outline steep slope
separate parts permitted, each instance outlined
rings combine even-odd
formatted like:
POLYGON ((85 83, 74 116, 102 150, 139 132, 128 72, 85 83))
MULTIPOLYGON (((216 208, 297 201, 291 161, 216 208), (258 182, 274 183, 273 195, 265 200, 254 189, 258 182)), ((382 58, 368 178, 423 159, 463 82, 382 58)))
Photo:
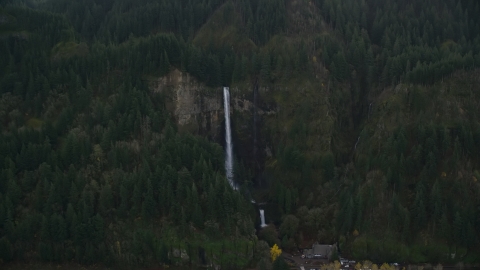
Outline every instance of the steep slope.
POLYGON ((154 266, 179 264, 200 265, 210 264, 228 268, 243 268, 252 262, 255 241, 253 220, 255 216, 251 203, 239 193, 231 190, 224 177, 223 152, 220 145, 208 141, 204 138, 177 131, 166 103, 167 93, 150 89, 148 78, 168 74, 172 63, 182 63, 177 53, 186 49, 171 35, 157 35, 142 39, 133 39, 120 45, 86 44, 75 45, 72 28, 64 16, 22 7, 8 6, 0 11, 15 18, 15 29, 30 32, 29 39, 11 35, 0 40, 2 55, 8 64, 2 67, 0 109, 1 132, 0 137, 0 263, 7 263, 13 260, 55 262, 75 261, 85 264, 101 263, 113 265, 154 266))
POLYGON ((7 65, 0 65, 1 176, 0 197, 0 255, 3 260, 26 260, 98 262, 138 265, 183 264, 214 264, 237 269, 258 263, 269 266, 268 246, 252 235, 257 212, 243 195, 250 193, 273 208, 266 216, 280 228, 258 234, 270 244, 277 243, 287 250, 316 241, 338 244, 343 254, 382 261, 439 262, 478 261, 480 214, 478 197, 479 161, 478 68, 480 64, 479 3, 473 0, 421 1, 374 0, 356 1, 320 0, 153 1, 147 0, 76 1, 52 0, 29 3, 35 10, 22 6, 1 6, 0 15, 0 60, 7 65), (222 139, 221 86, 231 86, 236 163, 236 180, 242 185, 242 194, 230 191, 224 177, 221 145, 189 133, 204 135, 220 143, 222 139))
POLYGON ((231 2, 227 2, 213 13, 206 23, 197 31, 193 40, 194 44, 202 47, 225 48, 223 47, 231 48, 237 52, 247 52, 256 49, 256 46, 243 29, 241 19, 238 12, 235 12, 235 7, 231 2))
MULTIPOLYGON (((377 260, 450 261, 444 254, 458 250, 455 260, 479 260, 475 256, 479 215, 475 177, 478 161, 475 152, 460 149, 477 149, 478 99, 475 79, 477 72, 471 70, 479 64, 478 33, 470 30, 478 25, 477 19, 465 20, 469 12, 479 9, 473 1, 448 1, 441 5, 414 2, 399 5, 394 1, 371 1, 355 2, 315 1, 316 6, 298 1, 286 1, 286 28, 272 36, 266 43, 255 41, 259 45, 249 70, 260 85, 257 100, 273 104, 275 115, 259 117, 264 138, 262 150, 273 151, 273 155, 266 155, 261 182, 270 182, 268 200, 277 204, 282 214, 296 214, 300 225, 295 237, 279 232, 285 248, 289 248, 293 240, 312 239, 328 242, 340 241, 344 252, 359 258, 372 258, 377 260), (444 191, 449 186, 446 179, 457 179, 457 184, 444 191), (381 235, 386 241, 376 241, 370 237, 381 235), (420 31, 414 29, 417 24, 426 26, 420 31), (465 200, 454 202, 461 193, 465 200), (437 149, 443 144, 444 153, 437 149), (416 16, 418 20, 406 20, 416 16)), ((252 114, 239 116, 238 130, 254 132, 252 114)), ((256 84, 239 87, 252 103, 256 84)), ((250 137, 242 143, 250 148, 254 140, 250 137)), ((256 157, 243 154, 246 162, 256 157)), ((244 24, 245 31, 253 35, 244 24)), ((278 216, 270 219, 280 221, 278 216)))
POLYGON ((373 102, 369 116, 360 134, 355 152, 354 164, 355 170, 349 174, 350 181, 346 181, 340 200, 342 212, 338 215, 337 224, 346 234, 356 229, 361 235, 353 237, 352 253, 359 257, 367 257, 361 246, 368 243, 379 259, 382 255, 392 260, 404 260, 423 261, 431 259, 446 261, 454 258, 447 258, 444 254, 453 250, 456 257, 467 261, 476 259, 476 232, 479 225, 479 199, 480 186, 477 180, 478 176, 479 162, 477 150, 480 142, 480 125, 478 120, 479 92, 478 70, 470 72, 457 72, 448 78, 429 87, 406 84, 387 89, 373 102), (392 243, 400 240, 404 241, 410 248, 392 243), (383 243, 377 241, 379 234, 384 239, 383 243))

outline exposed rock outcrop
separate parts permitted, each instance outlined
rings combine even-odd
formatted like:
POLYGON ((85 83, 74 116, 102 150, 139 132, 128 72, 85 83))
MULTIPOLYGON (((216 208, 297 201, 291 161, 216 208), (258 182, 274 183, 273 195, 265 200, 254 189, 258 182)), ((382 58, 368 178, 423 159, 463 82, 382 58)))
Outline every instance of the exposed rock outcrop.
MULTIPOLYGON (((202 135, 223 145, 225 132, 223 127, 224 123, 223 98, 223 92, 221 87, 211 88, 205 86, 197 81, 191 76, 178 70, 174 70, 166 76, 157 79, 151 82, 151 89, 156 92, 161 92, 167 97, 166 108, 174 114, 179 131, 202 135)), ((266 97, 271 89, 265 88, 258 89, 258 93, 255 110, 254 105, 253 89, 248 86, 230 88, 231 102, 232 135, 234 144, 234 155, 244 161, 246 165, 257 170, 262 171, 266 156, 271 156, 272 146, 268 142, 269 135, 264 132, 265 119, 275 115, 278 111, 278 105, 272 100, 266 101, 261 98, 266 97), (253 119, 256 112, 256 120, 253 119)))
POLYGON ((217 141, 220 131, 220 126, 223 119, 223 105, 221 92, 216 89, 210 89, 199 83, 189 75, 176 70, 169 74, 156 80, 152 84, 153 91, 165 93, 168 99, 166 107, 174 113, 179 131, 186 131, 207 136, 217 141))

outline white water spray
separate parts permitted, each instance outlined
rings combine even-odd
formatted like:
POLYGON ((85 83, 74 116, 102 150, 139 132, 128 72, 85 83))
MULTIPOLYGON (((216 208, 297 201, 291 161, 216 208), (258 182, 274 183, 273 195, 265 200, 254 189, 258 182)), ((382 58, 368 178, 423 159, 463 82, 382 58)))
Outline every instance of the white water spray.
POLYGON ((262 209, 258 210, 260 211, 261 223, 261 225, 259 226, 263 227, 267 226, 265 223, 264 210, 262 209))
MULTIPOLYGON (((238 189, 233 179, 234 178, 233 165, 233 154, 231 133, 230 112, 230 96, 228 87, 223 87, 224 103, 225 125, 225 140, 226 144, 225 163, 226 176, 228 181, 230 185, 234 190, 238 189)), ((261 226, 262 227, 268 226, 265 223, 264 210, 260 208, 261 226)), ((255 204, 255 200, 251 199, 251 202, 255 204)))
POLYGON ((360 139, 360 136, 359 136, 355 144, 354 149, 355 151, 356 149, 360 139))
POLYGON ((234 190, 238 189, 233 181, 233 158, 232 141, 231 136, 230 113, 230 96, 228 87, 223 87, 224 101, 225 124, 226 155, 225 156, 225 162, 226 176, 229 183, 234 190))

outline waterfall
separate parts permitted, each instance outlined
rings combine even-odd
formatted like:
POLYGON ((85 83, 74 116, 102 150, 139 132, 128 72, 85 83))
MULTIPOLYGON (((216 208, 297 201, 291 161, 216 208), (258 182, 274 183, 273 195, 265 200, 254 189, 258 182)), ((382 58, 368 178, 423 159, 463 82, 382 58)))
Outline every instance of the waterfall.
POLYGON ((258 87, 257 80, 254 84, 253 89, 253 159, 255 168, 257 166, 257 162, 256 158, 257 156, 256 152, 257 148, 257 126, 256 128, 257 122, 257 109, 256 111, 257 103, 257 95, 258 87))
POLYGON ((226 155, 225 156, 225 164, 226 176, 229 183, 234 190, 238 189, 233 181, 233 158, 232 141, 231 136, 230 113, 230 96, 228 87, 223 87, 224 101, 225 124, 226 155))
MULTIPOLYGON (((226 176, 228 181, 230 185, 234 190, 238 189, 233 179, 234 178, 233 167, 233 154, 231 133, 230 112, 230 95, 228 86, 223 88, 224 102, 225 126, 225 140, 226 144, 225 163, 226 176)), ((262 227, 268 226, 265 223, 264 210, 260 208, 261 226, 262 227)), ((255 125, 256 119, 254 119, 254 151, 255 153, 256 137, 256 132, 255 125)), ((251 202, 255 204, 256 203, 252 198, 251 202)), ((256 99, 256 97, 253 98, 256 99)))
POLYGON ((360 137, 361 136, 359 136, 355 144, 354 149, 355 151, 357 147, 358 142, 359 144, 360 137))
POLYGON ((258 210, 260 211, 261 223, 261 225, 259 226, 263 227, 267 226, 265 223, 264 210, 262 209, 258 210))

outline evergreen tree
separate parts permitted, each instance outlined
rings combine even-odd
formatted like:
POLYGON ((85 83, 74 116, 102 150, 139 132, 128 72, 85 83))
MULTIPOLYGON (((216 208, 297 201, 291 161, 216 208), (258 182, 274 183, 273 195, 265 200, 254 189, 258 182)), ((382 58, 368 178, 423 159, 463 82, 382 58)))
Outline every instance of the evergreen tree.
POLYGON ((147 191, 145 195, 144 194, 144 198, 142 206, 142 215, 145 220, 149 220, 153 218, 155 215, 156 204, 154 198, 153 194, 153 190, 150 179, 148 179, 147 187, 147 191))
POLYGON ((279 256, 274 262, 272 266, 272 270, 285 270, 290 269, 288 265, 285 261, 282 256, 279 256))
POLYGON ((100 212, 101 212, 103 216, 107 216, 108 213, 113 210, 113 196, 110 184, 108 182, 102 189, 100 194, 99 203, 100 212))
POLYGON ((12 245, 9 240, 5 237, 2 237, 0 240, 0 257, 3 262, 8 262, 12 260, 13 258, 13 249, 12 245))
POLYGON ((457 211, 455 214, 453 224, 453 236, 455 240, 455 242, 460 243, 462 244, 466 242, 465 224, 459 212, 457 211))
POLYGON ((322 165, 324 173, 324 178, 327 180, 332 180, 334 176, 334 166, 335 166, 333 154, 332 153, 328 153, 323 157, 322 161, 322 165))

